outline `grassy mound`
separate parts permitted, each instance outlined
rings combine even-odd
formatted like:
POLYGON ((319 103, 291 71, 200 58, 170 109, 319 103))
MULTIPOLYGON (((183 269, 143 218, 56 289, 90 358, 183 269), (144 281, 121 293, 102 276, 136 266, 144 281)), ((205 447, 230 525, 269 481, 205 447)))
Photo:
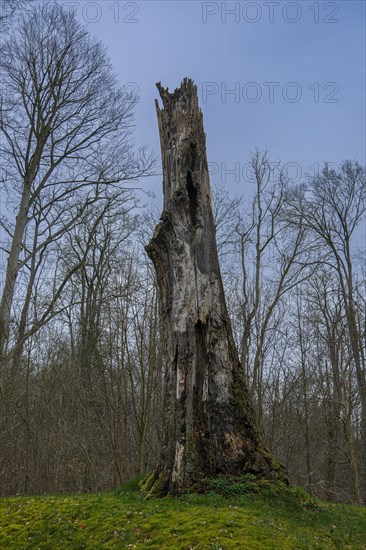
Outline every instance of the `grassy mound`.
POLYGON ((166 498, 155 500, 145 500, 137 490, 137 483, 131 483, 114 492, 90 495, 70 495, 35 497, 0 498, 0 547, 17 550, 28 549, 97 549, 101 548, 175 550, 206 549, 216 550, 245 549, 366 549, 366 509, 354 506, 320 502, 310 497, 302 489, 286 487, 282 484, 267 484, 244 476, 240 478, 218 478, 208 483, 208 494, 189 494, 176 498, 166 498))

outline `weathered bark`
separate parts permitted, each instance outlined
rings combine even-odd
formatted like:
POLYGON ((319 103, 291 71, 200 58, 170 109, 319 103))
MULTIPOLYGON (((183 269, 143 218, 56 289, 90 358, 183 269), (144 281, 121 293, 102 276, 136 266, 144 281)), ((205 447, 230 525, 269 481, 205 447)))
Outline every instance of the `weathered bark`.
POLYGON ((264 447, 255 424, 253 409, 235 344, 226 305, 216 246, 215 229, 211 205, 210 188, 202 113, 199 108, 196 87, 191 80, 185 79, 180 87, 171 94, 158 83, 163 109, 156 103, 160 135, 163 169, 164 210, 154 236, 146 249, 155 266, 161 299, 162 337, 167 374, 165 442, 159 464, 140 486, 149 495, 177 494, 186 489, 199 488, 205 480, 219 474, 240 475, 249 472, 268 479, 285 478, 283 468, 264 447))

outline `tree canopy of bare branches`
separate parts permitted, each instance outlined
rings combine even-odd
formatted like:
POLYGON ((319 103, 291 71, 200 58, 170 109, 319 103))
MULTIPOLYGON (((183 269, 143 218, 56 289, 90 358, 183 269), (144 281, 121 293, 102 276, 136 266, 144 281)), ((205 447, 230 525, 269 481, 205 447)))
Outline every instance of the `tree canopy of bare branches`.
POLYGON ((132 149, 133 109, 138 98, 131 92, 126 92, 118 85, 104 47, 90 35, 77 21, 74 13, 69 13, 57 4, 43 4, 38 6, 12 30, 3 48, 0 70, 3 82, 0 110, 0 122, 3 193, 8 195, 8 206, 14 210, 15 220, 1 218, 0 223, 7 236, 9 246, 4 250, 8 257, 6 274, 0 308, 0 350, 3 357, 9 334, 10 315, 18 273, 36 254, 58 239, 77 222, 88 206, 102 197, 112 185, 121 188, 121 183, 127 180, 136 182, 138 177, 147 173, 153 164, 153 158, 141 150, 136 155, 132 149))

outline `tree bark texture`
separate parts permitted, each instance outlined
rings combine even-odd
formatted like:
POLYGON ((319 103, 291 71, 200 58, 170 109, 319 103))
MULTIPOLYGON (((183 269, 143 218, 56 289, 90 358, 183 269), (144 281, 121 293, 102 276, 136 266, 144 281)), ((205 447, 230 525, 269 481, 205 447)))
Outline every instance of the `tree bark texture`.
POLYGON ((197 88, 190 79, 185 79, 179 88, 172 93, 157 84, 164 108, 156 102, 162 154, 164 206, 160 221, 146 250, 155 267, 161 302, 162 338, 167 380, 165 440, 160 461, 152 473, 142 482, 141 487, 148 495, 178 494, 184 490, 199 488, 203 482, 220 474, 241 475, 249 472, 268 479, 286 479, 283 468, 264 447, 256 427, 252 403, 245 381, 245 374, 239 361, 225 299, 216 245, 214 221, 212 211, 203 117, 198 105, 197 88))

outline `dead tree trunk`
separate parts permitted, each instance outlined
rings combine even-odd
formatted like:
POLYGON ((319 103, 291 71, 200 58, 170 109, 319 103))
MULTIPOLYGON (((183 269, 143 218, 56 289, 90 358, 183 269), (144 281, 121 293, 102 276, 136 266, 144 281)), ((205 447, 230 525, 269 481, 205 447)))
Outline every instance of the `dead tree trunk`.
POLYGON ((167 374, 165 441, 160 462, 155 469, 141 484, 142 490, 151 495, 177 494, 186 489, 199 488, 204 481, 219 474, 240 475, 249 472, 268 478, 285 478, 282 467, 263 446, 256 427, 251 400, 246 386, 244 372, 238 358, 226 305, 217 252, 202 114, 198 106, 197 89, 191 80, 187 79, 172 94, 157 84, 163 104, 162 110, 156 103, 160 135, 163 169, 164 210, 154 235, 146 250, 155 267, 161 299, 162 337, 167 374))

